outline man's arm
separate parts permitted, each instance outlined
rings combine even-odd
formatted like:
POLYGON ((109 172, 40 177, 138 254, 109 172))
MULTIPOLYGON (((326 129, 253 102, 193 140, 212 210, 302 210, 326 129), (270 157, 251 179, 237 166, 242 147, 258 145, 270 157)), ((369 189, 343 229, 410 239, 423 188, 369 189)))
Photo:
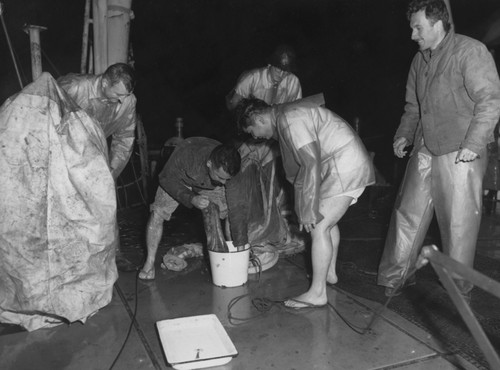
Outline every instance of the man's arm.
POLYGON ((253 82, 253 76, 252 71, 245 71, 239 77, 235 86, 231 91, 226 97, 226 105, 229 111, 235 109, 238 104, 241 100, 250 96, 251 85, 253 82))
POLYGON ((135 136, 136 121, 137 119, 135 109, 135 98, 134 101, 128 104, 131 104, 124 108, 124 114, 117 118, 118 122, 116 122, 117 130, 113 133, 110 148, 110 168, 113 178, 116 180, 127 164, 132 153, 135 136))
POLYGON ((292 102, 297 100, 302 99, 302 92, 301 85, 299 80, 295 75, 291 75, 292 78, 291 78, 289 83, 287 87, 287 98, 285 102, 292 102))
POLYGON ((463 56, 462 67, 462 72, 464 79, 464 84, 468 94, 474 102, 474 114, 472 119, 464 141, 461 146, 464 156, 461 160, 467 160, 465 157, 469 151, 477 155, 485 148, 498 121, 500 114, 500 82, 494 61, 490 53, 484 45, 479 44, 473 48, 468 48, 463 56))
POLYGON ((132 130, 124 130, 119 132, 112 135, 112 139, 110 147, 110 168, 112 176, 116 180, 123 170, 127 164, 129 160, 132 153, 135 136, 133 128, 132 130))
POLYGON ((226 96, 226 103, 227 109, 231 111, 231 110, 235 109, 238 104, 244 97, 236 93, 234 89, 226 96))
POLYGON ((420 119, 419 110, 419 104, 417 99, 416 90, 417 68, 417 63, 418 53, 414 58, 411 65, 407 80, 405 97, 406 101, 403 114, 398 128, 394 137, 395 142, 399 138, 406 138, 408 144, 413 143, 418 123, 420 119))
POLYGON ((314 141, 296 150, 295 156, 300 162, 300 168, 294 183, 295 200, 296 208, 298 214, 301 227, 305 227, 307 232, 323 219, 319 211, 319 203, 321 179, 321 153, 317 142, 314 141))

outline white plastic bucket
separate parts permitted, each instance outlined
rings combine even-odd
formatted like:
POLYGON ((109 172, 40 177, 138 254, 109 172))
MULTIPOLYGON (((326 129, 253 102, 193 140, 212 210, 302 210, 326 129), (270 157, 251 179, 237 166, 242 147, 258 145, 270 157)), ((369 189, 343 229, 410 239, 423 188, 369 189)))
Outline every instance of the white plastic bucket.
POLYGON ((214 285, 222 287, 233 287, 240 286, 246 283, 248 279, 249 248, 243 251, 236 251, 231 241, 226 241, 230 252, 222 252, 208 251, 212 275, 212 278, 214 285))

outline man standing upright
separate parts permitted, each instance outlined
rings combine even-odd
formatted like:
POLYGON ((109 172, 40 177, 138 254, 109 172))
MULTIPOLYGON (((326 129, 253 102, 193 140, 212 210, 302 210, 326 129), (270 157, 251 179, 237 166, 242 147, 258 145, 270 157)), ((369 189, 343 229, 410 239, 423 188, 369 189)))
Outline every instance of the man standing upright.
MULTIPOLYGON (((136 99, 133 93, 135 82, 135 74, 133 68, 124 63, 117 63, 108 67, 104 73, 100 75, 70 74, 60 77, 57 82, 77 104, 81 108, 91 117, 99 123, 106 137, 112 136, 109 152, 109 167, 114 180, 116 180, 126 165, 131 155, 135 136, 136 118, 136 99)), ((118 269, 122 271, 132 271, 138 268, 125 258, 120 251, 119 240, 117 236, 116 261, 118 269)))
MULTIPOLYGON (((487 162, 486 145, 493 140, 493 130, 500 114, 500 83, 493 59, 485 45, 473 39, 455 33, 449 22, 449 13, 443 0, 412 0, 409 5, 407 14, 412 32, 411 38, 418 43, 420 49, 412 61, 406 87, 406 107, 400 125, 394 137, 393 149, 396 156, 402 159, 406 154, 405 148, 412 143, 414 147, 395 203, 383 254, 379 268, 378 283, 386 287, 385 293, 389 296, 399 294, 397 290, 413 269, 435 210, 441 234, 443 253, 469 267, 473 266, 476 242, 482 213, 482 182, 487 162)), ((455 276, 456 282, 464 297, 470 300, 471 284, 455 276)))

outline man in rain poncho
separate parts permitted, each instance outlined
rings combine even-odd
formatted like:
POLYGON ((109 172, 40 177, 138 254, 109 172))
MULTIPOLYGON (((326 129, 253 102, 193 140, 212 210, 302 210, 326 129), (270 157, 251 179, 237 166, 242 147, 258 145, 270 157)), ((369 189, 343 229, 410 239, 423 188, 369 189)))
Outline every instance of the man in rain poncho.
MULTIPOLYGON (((135 82, 135 74, 133 68, 123 63, 117 63, 108 67, 104 73, 100 75, 69 74, 58 79, 58 83, 87 114, 99 123, 106 137, 112 137, 109 152, 109 164, 112 176, 116 180, 126 165, 131 155, 134 143, 136 122, 136 99, 133 93, 135 82)), ((137 268, 125 258, 120 251, 118 242, 117 247, 116 264, 121 271, 131 271, 137 268)))
POLYGON ((115 259, 115 249, 117 234, 115 185, 109 169, 106 139, 100 126, 68 96, 48 73, 43 73, 37 80, 9 99, 0 108, 0 230, 0 322, 22 325, 29 331, 66 322, 83 321, 111 301, 113 285, 117 278, 115 259))

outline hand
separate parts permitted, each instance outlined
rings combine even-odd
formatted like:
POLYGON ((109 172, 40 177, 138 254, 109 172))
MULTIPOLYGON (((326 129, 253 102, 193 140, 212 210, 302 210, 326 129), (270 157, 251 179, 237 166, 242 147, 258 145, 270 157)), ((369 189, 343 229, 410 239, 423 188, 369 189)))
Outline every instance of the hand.
POLYGON ((399 158, 403 158, 407 153, 408 152, 404 150, 409 144, 408 140, 404 137, 400 137, 396 139, 395 140, 393 144, 393 150, 395 155, 399 158))
POLYGON ((421 255, 419 255, 416 263, 415 266, 416 269, 419 269, 427 265, 429 262, 428 258, 426 258, 421 255))
POLYGON ((479 155, 472 151, 466 148, 463 148, 459 150, 457 155, 456 158, 455 163, 462 162, 470 162, 474 160, 479 157, 479 155))
POLYGON ((435 245, 430 245, 428 246, 424 246, 421 251, 417 260, 416 265, 415 264, 416 269, 419 269, 423 267, 429 263, 429 261, 428 256, 429 258, 431 251, 432 253, 431 249, 437 252, 438 250, 437 246, 435 245))
POLYGON ((315 223, 302 224, 302 222, 299 226, 299 230, 302 231, 304 228, 306 232, 310 233, 315 227, 315 223))
POLYGON ((208 206, 210 202, 208 198, 206 196, 202 195, 197 195, 192 198, 191 203, 192 203, 194 207, 201 210, 207 207, 209 207, 208 206))
POLYGON ((237 251, 243 251, 250 248, 250 246, 247 242, 247 244, 238 246, 236 246, 237 251))

